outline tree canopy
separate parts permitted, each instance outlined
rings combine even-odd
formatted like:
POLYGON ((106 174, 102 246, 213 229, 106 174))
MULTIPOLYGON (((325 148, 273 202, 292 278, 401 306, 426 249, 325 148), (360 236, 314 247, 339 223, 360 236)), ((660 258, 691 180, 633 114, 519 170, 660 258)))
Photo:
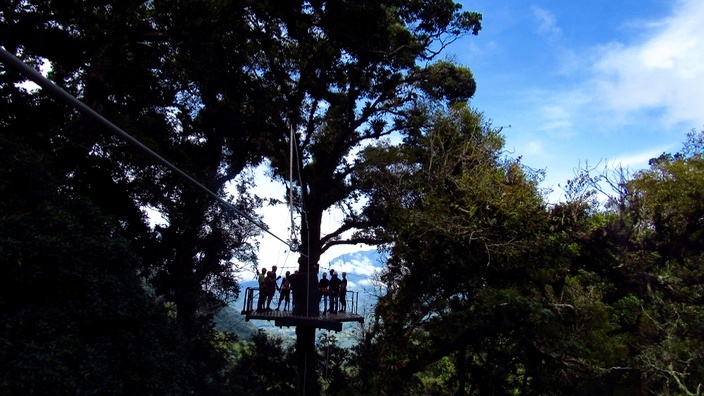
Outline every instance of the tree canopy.
MULTIPOLYGON (((151 2, 43 2, 29 0, 4 4, 0 26, 4 47, 36 67, 44 67, 55 82, 207 186, 249 213, 262 203, 248 193, 252 181, 244 171, 267 157, 276 176, 285 174, 290 127, 297 133, 299 204, 307 218, 300 225, 307 273, 324 249, 337 243, 343 230, 368 226, 368 222, 351 217, 341 230, 323 238, 320 234, 320 218, 325 209, 354 202, 354 189, 349 176, 354 163, 349 159, 361 142, 391 133, 398 127, 385 127, 386 121, 402 122, 405 110, 425 88, 435 99, 461 100, 472 96, 474 87, 469 71, 446 62, 440 67, 417 66, 417 61, 431 62, 447 44, 466 32, 478 33, 481 15, 462 11, 454 2, 296 2, 292 3, 182 0, 151 2), (447 76, 448 91, 437 91, 436 85, 447 76), (226 186, 236 185, 237 197, 227 197, 226 186)), ((135 255, 136 269, 156 297, 166 300, 188 342, 186 350, 201 372, 194 386, 203 390, 212 378, 208 342, 214 312, 238 294, 237 267, 257 264, 252 238, 259 231, 246 220, 224 216, 217 204, 178 177, 130 149, 73 110, 54 101, 41 90, 29 91, 20 85, 23 79, 13 71, 2 69, 2 91, 7 117, 3 117, 3 135, 17 146, 31 146, 48 158, 57 189, 82 196, 112 221, 107 229, 124 237, 135 255), (144 208, 156 210, 166 221, 150 229, 144 208)))
POLYGON ((247 216, 229 215, 214 199, 41 90, 28 87, 24 78, 4 64, 0 69, 0 316, 0 394, 233 394, 249 388, 267 393, 350 394, 700 394, 704 377, 702 240, 704 211, 704 134, 691 132, 681 151, 655 157, 646 170, 598 175, 585 171, 567 184, 565 202, 546 204, 539 186, 543 171, 528 168, 504 149, 503 131, 469 103, 477 88, 471 69, 441 57, 453 40, 481 31, 481 14, 465 11, 453 1, 316 1, 182 0, 109 2, 21 0, 0 5, 0 44, 203 184, 247 216), (316 343, 315 328, 299 327, 293 355, 284 342, 261 333, 246 341, 214 330, 214 314, 239 296, 240 270, 258 267, 256 211, 268 202, 252 193, 252 169, 264 165, 272 179, 286 183, 299 216, 291 231, 300 241, 299 269, 315 292, 321 254, 339 244, 368 243, 386 250, 389 258, 378 280, 384 288, 372 317, 352 350, 343 350, 327 334, 316 343), (337 229, 324 234, 321 224, 325 211, 339 208, 345 217, 337 229), (153 221, 147 213, 158 213, 164 221, 153 221), (604 182, 613 192, 604 199, 604 182))
POLYGON ((701 323, 700 227, 697 198, 700 193, 701 134, 690 134, 683 152, 654 159, 649 169, 608 178, 615 191, 606 202, 594 197, 605 190, 596 183, 607 176, 583 174, 569 184, 569 200, 553 206, 544 204, 536 187, 540 174, 521 166, 518 160, 501 160, 502 141, 475 111, 458 108, 431 118, 428 127, 415 144, 404 150, 385 150, 367 155, 393 157, 395 166, 369 170, 379 182, 374 194, 391 220, 385 230, 393 236, 389 262, 380 279, 388 290, 376 306, 376 320, 364 341, 367 365, 372 365, 378 394, 401 390, 407 394, 505 394, 698 394, 701 384, 701 323))

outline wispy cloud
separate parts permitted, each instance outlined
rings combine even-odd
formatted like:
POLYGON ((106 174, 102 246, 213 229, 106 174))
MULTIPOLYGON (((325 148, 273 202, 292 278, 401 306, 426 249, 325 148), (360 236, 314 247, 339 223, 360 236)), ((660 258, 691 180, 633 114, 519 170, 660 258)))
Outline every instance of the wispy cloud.
POLYGON ((522 151, 529 155, 537 156, 545 158, 549 155, 546 151, 542 142, 538 140, 535 140, 527 142, 522 151))
POLYGON ((647 168, 650 160, 659 156, 665 152, 670 152, 674 149, 676 149, 675 145, 668 145, 663 147, 656 147, 650 148, 637 152, 624 154, 613 159, 607 160, 607 167, 612 169, 621 168, 634 170, 635 169, 640 169, 647 168))
POLYGON ((571 109, 563 103, 559 104, 554 103, 550 104, 547 104, 541 107, 538 115, 540 115, 544 121, 541 125, 543 130, 552 134, 570 130, 573 124, 571 109))
MULTIPOLYGON (((530 142, 523 141, 521 154, 538 155, 541 161, 547 160, 544 152, 552 152, 559 141, 573 141, 588 144, 584 134, 604 138, 609 135, 634 133, 633 125, 641 125, 654 135, 658 129, 681 132, 704 125, 704 28, 704 3, 697 0, 685 0, 676 2, 670 15, 660 20, 628 24, 629 29, 638 29, 638 41, 603 43, 587 52, 581 53, 578 73, 585 77, 558 85, 539 89, 533 88, 523 92, 530 113, 531 129, 537 133, 530 142)), ((647 166, 648 160, 676 147, 672 146, 657 148, 629 147, 636 150, 637 154, 624 153, 606 162, 635 168, 647 166)), ((534 15, 542 22, 542 31, 559 33, 558 22, 550 12, 533 6, 534 15)), ((596 162, 604 159, 603 155, 612 155, 618 147, 604 145, 604 141, 595 140, 593 144, 599 146, 603 156, 591 159, 596 162)), ((559 172, 553 165, 551 173, 559 172)), ((637 133, 648 133, 641 129, 637 133)), ((563 50, 553 47, 559 53, 563 50)))
POLYGON ((534 5, 531 7, 534 16, 538 24, 538 33, 547 39, 552 40, 559 38, 562 34, 562 31, 557 24, 557 20, 555 16, 549 11, 534 5))
POLYGON ((576 125, 581 123, 581 119, 585 112, 585 108, 592 99, 584 94, 581 88, 558 88, 539 90, 533 90, 526 95, 531 97, 531 117, 533 121, 533 128, 543 133, 545 137, 556 138, 569 138, 573 136, 576 129, 576 125))
MULTIPOLYGON (((677 125, 685 130, 704 126, 704 33, 704 2, 697 0, 681 0, 674 3, 671 14, 660 20, 650 21, 625 22, 629 29, 638 31, 637 38, 629 42, 606 42, 576 53, 553 40, 552 45, 558 64, 565 62, 570 77, 576 77, 570 87, 567 82, 558 86, 522 93, 532 104, 534 118, 541 131, 552 137, 566 138, 585 125, 595 125, 595 131, 617 130, 627 124, 641 122, 644 116, 667 129, 677 125)), ((534 6, 532 10, 542 36, 549 39, 559 38, 562 33, 556 18, 550 11, 534 6)))
POLYGON ((609 43, 599 48, 597 57, 594 64, 594 84, 598 90, 598 99, 615 111, 634 112, 645 110, 661 110, 663 115, 662 121, 666 124, 674 124, 682 122, 704 124, 704 94, 704 29, 704 3, 699 0, 683 0, 677 2, 671 15, 659 23, 655 23, 645 26, 644 41, 635 43, 609 43))

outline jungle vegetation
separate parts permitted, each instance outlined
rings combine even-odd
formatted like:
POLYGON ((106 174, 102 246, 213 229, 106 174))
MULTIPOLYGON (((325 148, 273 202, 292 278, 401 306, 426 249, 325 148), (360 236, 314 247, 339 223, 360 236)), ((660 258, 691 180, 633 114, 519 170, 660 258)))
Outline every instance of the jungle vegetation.
POLYGON ((301 394, 301 382, 309 383, 306 394, 355 395, 699 395, 704 378, 704 133, 690 131, 680 151, 653 158, 648 169, 599 172, 585 169, 565 185, 565 200, 549 204, 541 187, 542 171, 526 167, 505 149, 502 131, 470 103, 477 85, 469 67, 441 58, 450 42, 481 31, 481 16, 447 0, 250 1, 246 0, 73 1, 17 0, 0 4, 0 45, 28 64, 41 69, 56 83, 248 215, 232 215, 207 195, 46 92, 26 85, 26 78, 2 63, 0 70, 0 395, 180 395, 301 394), (272 180, 287 182, 293 143, 297 178, 289 190, 302 220, 291 229, 301 240, 300 272, 316 276, 319 255, 334 245, 367 243, 387 252, 389 258, 378 281, 385 292, 353 348, 340 348, 334 335, 301 328, 293 347, 260 331, 249 340, 215 329, 214 316, 239 296, 239 272, 257 267, 258 210, 277 201, 252 194, 253 168, 267 166, 272 180), (326 235, 321 230, 322 214, 333 207, 346 213, 340 228, 326 235), (151 227, 145 208, 158 212, 166 223, 151 227))

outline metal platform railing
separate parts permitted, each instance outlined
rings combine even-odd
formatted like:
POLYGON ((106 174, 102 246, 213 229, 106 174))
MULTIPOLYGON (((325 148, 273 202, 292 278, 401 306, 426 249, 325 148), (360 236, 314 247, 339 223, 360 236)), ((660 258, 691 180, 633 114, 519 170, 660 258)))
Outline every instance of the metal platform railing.
MULTIPOLYGON (((260 297, 260 292, 260 288, 256 287, 249 287, 245 289, 243 308, 241 314, 248 314, 257 311, 256 303, 260 297)), ((340 294, 340 301, 339 306, 342 307, 342 301, 345 300, 346 304, 345 312, 356 315, 358 312, 359 296, 359 292, 351 290, 347 290, 344 296, 340 294)), ((271 306, 279 306, 280 293, 277 290, 272 298, 271 306)), ((293 304, 297 303, 291 295, 291 304, 289 309, 293 310, 293 304)), ((328 305, 330 302, 330 297, 328 297, 328 305)), ((261 298, 266 298, 263 295, 261 298)))

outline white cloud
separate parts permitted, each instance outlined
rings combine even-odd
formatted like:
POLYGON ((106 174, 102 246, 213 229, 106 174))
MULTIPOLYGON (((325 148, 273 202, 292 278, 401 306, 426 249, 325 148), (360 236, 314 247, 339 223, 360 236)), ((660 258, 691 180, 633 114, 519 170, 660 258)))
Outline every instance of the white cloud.
MULTIPOLYGON (((298 268, 298 253, 290 251, 288 246, 268 233, 264 233, 259 239, 260 243, 260 249, 258 255, 260 267, 269 267, 276 264, 280 272, 293 271, 298 268)), ((263 222, 269 226, 269 231, 283 240, 287 240, 291 238, 290 232, 291 218, 288 204, 283 203, 275 206, 266 206, 259 211, 263 216, 263 222)), ((258 186, 251 191, 262 197, 284 200, 285 192, 285 186, 280 183, 271 181, 265 173, 265 165, 255 169, 255 178, 258 186)), ((319 261, 321 268, 328 268, 328 262, 334 258, 341 255, 370 248, 366 245, 338 245, 330 248, 322 255, 319 261)), ((332 209, 324 212, 321 227, 323 234, 329 233, 338 228, 342 221, 344 216, 338 209, 332 209)), ((332 267, 341 272, 358 273, 363 276, 371 273, 369 267, 372 263, 366 262, 355 262, 344 268, 332 267)), ((294 222, 300 223, 300 215, 294 214, 294 222)), ((256 274, 252 272, 244 276, 256 278, 256 274)))
POLYGON ((552 132, 570 130, 573 124, 572 117, 572 109, 571 109, 563 104, 552 103, 554 104, 548 104, 540 108, 540 114, 543 118, 542 129, 547 132, 552 132))
MULTIPOLYGON (((568 80, 548 89, 531 89, 524 91, 523 97, 530 98, 520 109, 528 115, 518 120, 511 120, 515 130, 514 143, 519 137, 520 154, 525 154, 525 159, 539 167, 548 165, 548 179, 562 181, 572 168, 554 162, 569 154, 575 162, 583 160, 602 161, 605 155, 615 159, 605 161, 609 165, 619 164, 634 169, 647 167, 648 160, 676 146, 672 144, 664 148, 663 141, 645 146, 647 140, 663 134, 675 134, 681 138, 681 132, 704 124, 704 41, 704 2, 688 0, 675 3, 672 14, 660 20, 628 25, 630 29, 639 29, 638 41, 606 43, 592 49, 592 56, 583 53, 579 58, 584 62, 574 77, 584 74, 584 79, 570 86, 568 80), (519 136, 529 129, 537 133, 528 140, 519 136), (628 140, 629 135, 638 140, 628 140), (551 153, 553 158, 544 154, 551 153)), ((539 16, 547 30, 552 26, 557 32, 557 20, 548 12, 534 7, 534 15, 539 16)), ((557 48, 558 53, 565 52, 557 48)))
MULTIPOLYGON (((521 94, 527 100, 530 118, 523 121, 533 129, 552 139, 567 139, 587 129, 593 134, 623 130, 624 126, 645 123, 648 127, 684 131, 704 125, 704 31, 704 2, 697 0, 682 0, 674 3, 672 13, 660 20, 634 23, 630 20, 623 23, 631 29, 638 29, 637 41, 603 43, 590 49, 591 53, 575 54, 572 50, 553 45, 560 71, 562 62, 569 63, 570 77, 585 77, 570 87, 569 79, 549 89, 529 89, 521 94)), ((553 14, 541 8, 533 7, 534 16, 540 21, 543 36, 551 32, 550 38, 562 33, 553 14)), ((510 120, 518 130, 522 128, 519 121, 510 120)))
POLYGON ((650 160, 659 156, 663 153, 672 151, 672 150, 676 145, 672 144, 664 147, 658 147, 650 148, 634 153, 628 153, 610 160, 607 160, 607 166, 612 169, 621 168, 633 170, 647 168, 650 160))
POLYGON ((637 112, 643 110, 662 110, 664 115, 663 123, 671 125, 682 122, 700 124, 704 123, 704 95, 700 94, 704 91, 704 28, 704 3, 699 0, 684 0, 676 3, 673 14, 661 22, 643 26, 647 29, 643 42, 626 44, 622 43, 611 43, 598 49, 598 56, 594 65, 595 74, 594 82, 598 90, 599 99, 616 111, 629 112, 637 112))
POLYGON ((562 33, 561 29, 557 26, 557 22, 555 16, 550 12, 542 8, 536 6, 532 6, 533 15, 536 19, 538 23, 538 33, 543 36, 550 40, 560 37, 562 33))
MULTIPOLYGON (((334 269, 338 272, 346 272, 349 274, 361 275, 370 277, 378 272, 379 268, 374 266, 374 265, 367 256, 360 259, 339 259, 329 263, 329 267, 334 269)), ((323 265, 321 266, 325 267, 327 266, 323 265)))
POLYGON ((378 282, 371 278, 365 278, 355 282, 349 282, 348 288, 352 290, 353 289, 360 289, 365 288, 376 287, 378 286, 378 282))
POLYGON ((526 143, 522 148, 522 153, 525 153, 525 155, 546 159, 551 156, 545 149, 543 141, 538 140, 534 140, 526 143))
POLYGON ((540 132, 546 137, 553 139, 563 139, 572 137, 575 133, 575 126, 581 123, 580 119, 584 111, 585 106, 591 99, 578 89, 571 89, 564 91, 557 88, 551 90, 532 90, 525 95, 531 98, 529 105, 530 109, 525 110, 528 116, 511 123, 518 128, 527 127, 540 132))

